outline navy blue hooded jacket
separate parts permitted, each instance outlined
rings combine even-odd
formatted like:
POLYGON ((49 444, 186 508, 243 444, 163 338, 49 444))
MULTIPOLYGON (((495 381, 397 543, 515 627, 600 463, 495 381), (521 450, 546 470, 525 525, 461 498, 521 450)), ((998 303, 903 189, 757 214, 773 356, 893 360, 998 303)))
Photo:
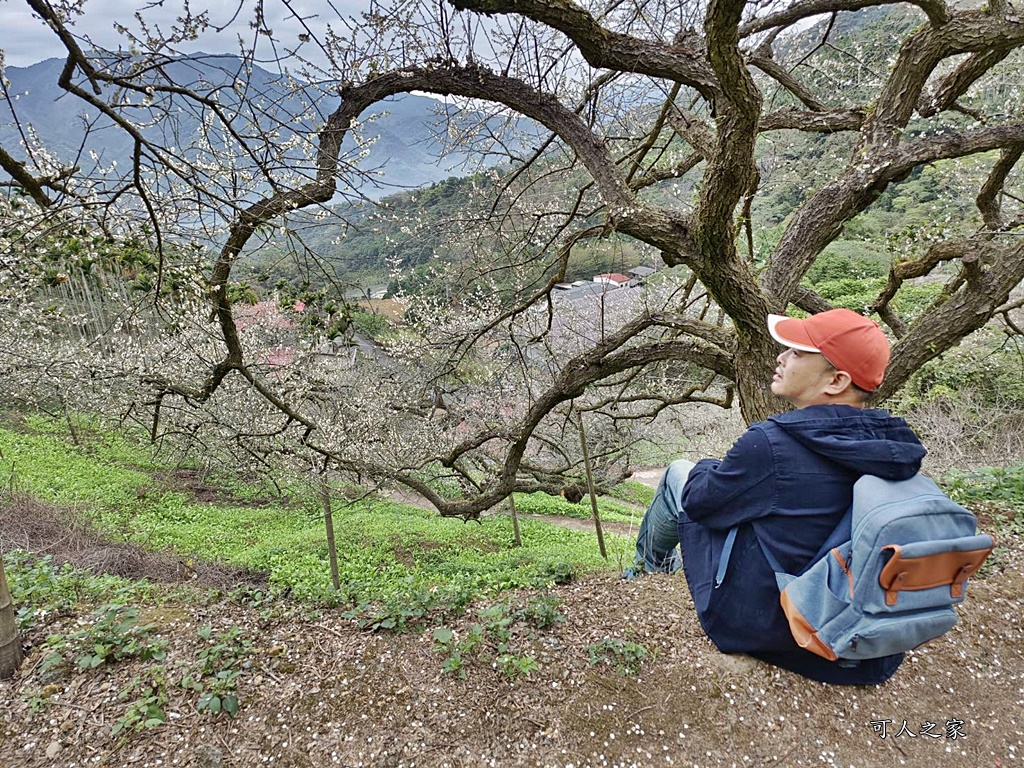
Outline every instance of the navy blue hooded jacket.
POLYGON ((882 682, 892 675, 902 660, 902 654, 845 666, 804 651, 794 642, 781 608, 775 576, 758 543, 758 537, 787 572, 797 574, 807 567, 851 506, 853 483, 865 473, 893 480, 911 478, 919 469, 925 450, 906 422, 883 411, 842 405, 815 405, 778 415, 751 425, 722 460, 706 459, 695 464, 682 491, 679 530, 684 570, 704 630, 722 652, 745 652, 814 679, 835 683, 864 684, 882 682), (716 589, 714 582, 726 534, 739 526, 724 582, 716 589))

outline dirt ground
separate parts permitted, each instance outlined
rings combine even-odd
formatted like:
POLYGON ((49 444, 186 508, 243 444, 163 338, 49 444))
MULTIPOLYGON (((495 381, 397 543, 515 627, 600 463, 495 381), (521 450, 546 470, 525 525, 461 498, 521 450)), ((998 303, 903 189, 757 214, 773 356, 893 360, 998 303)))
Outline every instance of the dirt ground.
MULTIPOLYGON (((395 635, 367 632, 337 611, 313 612, 295 605, 176 599, 144 607, 144 616, 170 644, 164 668, 174 670, 177 659, 193 658, 199 643, 197 626, 240 627, 256 646, 237 683, 241 708, 235 719, 196 712, 194 696, 169 684, 168 722, 149 729, 110 734, 127 705, 117 697, 143 672, 140 662, 122 662, 90 671, 48 677, 40 671, 45 633, 73 629, 77 617, 63 617, 23 639, 32 647, 17 676, 0 684, 0 768, 123 766, 247 767, 260 765, 400 768, 404 766, 593 766, 851 766, 1004 767, 1024 763, 1024 639, 1022 542, 1003 540, 994 571, 972 582, 959 624, 949 635, 911 655, 894 678, 880 687, 832 687, 812 682, 746 657, 720 655, 701 633, 683 577, 648 577, 622 583, 611 573, 585 576, 551 588, 564 620, 542 630, 517 624, 507 644, 519 655, 533 655, 539 667, 524 677, 509 677, 489 653, 469 660, 465 679, 442 671, 446 657, 430 631, 395 635), (636 674, 624 673, 625 656, 592 663, 592 653, 607 638, 639 644, 651 654, 636 674)), ((476 609, 446 624, 457 638, 466 638, 480 619, 476 609)), ((520 593, 495 599, 524 606, 537 593, 520 593)))

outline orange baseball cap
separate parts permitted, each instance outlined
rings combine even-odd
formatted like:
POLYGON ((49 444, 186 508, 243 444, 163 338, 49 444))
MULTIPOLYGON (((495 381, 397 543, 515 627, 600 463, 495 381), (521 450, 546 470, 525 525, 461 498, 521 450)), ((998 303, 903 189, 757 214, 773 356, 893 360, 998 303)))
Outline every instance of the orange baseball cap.
POLYGON ((854 384, 866 391, 874 391, 882 383, 890 357, 890 345, 883 331, 875 322, 851 310, 840 308, 816 314, 804 319, 775 315, 768 315, 768 329, 774 339, 787 347, 821 354, 836 368, 849 374, 854 384))

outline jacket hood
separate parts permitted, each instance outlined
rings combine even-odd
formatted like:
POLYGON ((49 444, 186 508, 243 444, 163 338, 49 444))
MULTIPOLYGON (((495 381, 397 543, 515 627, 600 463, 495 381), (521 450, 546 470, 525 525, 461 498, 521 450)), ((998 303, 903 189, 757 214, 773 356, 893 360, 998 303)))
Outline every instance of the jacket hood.
POLYGON ((886 410, 863 409, 842 405, 815 405, 773 416, 769 419, 810 450, 860 474, 870 474, 890 480, 905 480, 918 472, 926 451, 917 437, 903 419, 891 416, 886 410))

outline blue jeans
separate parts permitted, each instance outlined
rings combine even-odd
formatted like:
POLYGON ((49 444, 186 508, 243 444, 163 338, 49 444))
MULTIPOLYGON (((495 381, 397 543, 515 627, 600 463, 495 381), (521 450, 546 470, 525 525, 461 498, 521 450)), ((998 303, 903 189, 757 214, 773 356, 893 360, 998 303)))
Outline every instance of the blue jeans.
POLYGON ((639 531, 636 547, 636 566, 649 573, 656 572, 673 573, 681 567, 682 561, 678 548, 679 543, 678 520, 681 508, 680 497, 690 471, 695 465, 692 461, 678 460, 671 463, 663 475, 652 501, 644 516, 639 531))

